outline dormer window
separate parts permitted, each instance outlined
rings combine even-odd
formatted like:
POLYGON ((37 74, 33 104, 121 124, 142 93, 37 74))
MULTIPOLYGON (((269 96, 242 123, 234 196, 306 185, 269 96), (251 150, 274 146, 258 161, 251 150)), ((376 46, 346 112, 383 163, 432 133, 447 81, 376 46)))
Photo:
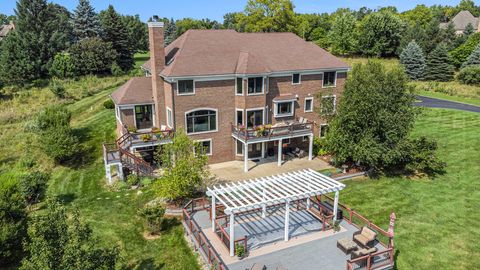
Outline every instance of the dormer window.
POLYGON ((300 76, 300 74, 293 74, 292 77, 292 83, 293 85, 300 84, 300 79, 301 81, 300 76))
POLYGON ((177 84, 178 90, 178 95, 189 95, 194 94, 194 81, 192 80, 179 80, 177 84))

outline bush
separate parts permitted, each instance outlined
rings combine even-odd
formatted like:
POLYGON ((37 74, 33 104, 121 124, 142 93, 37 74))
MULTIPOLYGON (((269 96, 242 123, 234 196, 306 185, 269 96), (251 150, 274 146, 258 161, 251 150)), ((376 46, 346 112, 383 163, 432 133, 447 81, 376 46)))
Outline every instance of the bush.
POLYGON ((66 78, 70 78, 74 76, 74 63, 69 53, 59 53, 55 55, 55 56, 51 66, 49 72, 52 77, 62 78, 62 79, 66 78))
POLYGON ((114 109, 115 107, 115 106, 114 102, 110 99, 109 99, 105 101, 104 101, 103 105, 105 109, 114 109))
POLYGON ((125 74, 125 73, 121 68, 115 61, 111 66, 110 71, 111 69, 111 74, 114 76, 121 76, 125 74))
POLYGON ((241 244, 237 243, 235 246, 235 253, 237 257, 242 258, 245 254, 245 248, 243 244, 241 244))
POLYGON ((111 71, 111 67, 116 58, 116 53, 112 47, 111 43, 105 42, 98 38, 87 38, 73 45, 69 50, 73 61, 75 66, 75 75, 100 74, 109 74, 111 71))
POLYGON ((146 187, 148 186, 152 183, 152 179, 148 177, 144 177, 140 180, 140 184, 142 187, 146 187))
POLYGON ((35 120, 35 125, 34 123, 35 128, 41 131, 45 131, 49 129, 54 128, 68 127, 71 119, 71 114, 66 107, 59 105, 52 105, 47 107, 38 114, 35 120))
POLYGON ((134 174, 129 174, 127 177, 126 181, 128 185, 133 186, 138 184, 139 180, 139 179, 138 175, 134 174))
POLYGON ((164 219, 165 210, 165 206, 162 200, 153 200, 145 205, 145 206, 138 211, 138 215, 143 218, 144 218, 145 222, 146 229, 153 234, 157 234, 161 232, 164 219))
POLYGON ((420 137, 422 138, 408 140, 401 144, 399 148, 399 152, 404 154, 402 156, 402 161, 397 162, 399 165, 403 165, 406 171, 412 173, 420 172, 432 175, 445 172, 444 171, 446 164, 438 159, 435 154, 437 148, 437 144, 434 140, 430 140, 424 137, 420 137))
POLYGON ((480 65, 476 65, 474 66, 469 66, 464 68, 460 70, 459 74, 457 75, 457 79, 461 82, 465 84, 473 85, 477 85, 480 84, 480 65))
POLYGON ((61 83, 54 81, 50 86, 49 88, 52 93, 57 97, 60 98, 65 98, 66 93, 66 89, 65 88, 61 83))
POLYGON ((313 151, 312 149, 314 155, 322 156, 327 154, 328 153, 326 149, 326 140, 322 139, 318 137, 314 137, 313 147, 313 151))
POLYGON ((81 151, 81 146, 78 137, 73 134, 72 130, 68 127, 63 126, 55 129, 50 129, 43 132, 40 138, 42 143, 42 147, 44 151, 49 157, 53 158, 56 163, 63 163, 71 159, 81 151))
POLYGON ((19 185, 19 189, 26 202, 29 204, 33 204, 37 203, 44 198, 45 192, 47 187, 47 183, 49 179, 49 175, 47 173, 39 172, 35 172, 25 175, 20 178, 19 185))
POLYGON ((451 59, 453 63, 456 67, 460 67, 467 59, 469 56, 475 49, 480 43, 480 33, 473 33, 467 40, 464 44, 457 48, 453 50, 449 53, 451 59))

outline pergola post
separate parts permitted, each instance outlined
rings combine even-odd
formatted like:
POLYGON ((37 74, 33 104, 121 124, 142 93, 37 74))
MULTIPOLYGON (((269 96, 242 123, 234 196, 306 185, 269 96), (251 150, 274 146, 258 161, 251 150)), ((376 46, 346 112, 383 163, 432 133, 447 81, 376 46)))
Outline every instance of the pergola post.
MULTIPOLYGON (((266 216, 266 204, 263 204, 262 207, 262 218, 265 218, 266 216)), ((266 192, 264 187, 262 190, 262 200, 265 201, 266 199, 266 192)))
POLYGON ((333 209, 334 215, 333 221, 336 222, 337 220, 338 203, 339 197, 339 191, 336 191, 335 194, 334 201, 334 205, 333 209))
POLYGON ((234 232, 234 215, 232 212, 230 215, 230 236, 229 234, 230 240, 230 256, 232 256, 232 258, 235 254, 234 249, 235 249, 234 244, 235 237, 234 232))
POLYGON ((290 201, 287 200, 286 204, 285 205, 285 228, 284 241, 288 241, 289 239, 289 211, 290 201))
POLYGON ((284 140, 280 139, 279 138, 278 145, 278 164, 276 165, 281 166, 282 164, 282 141, 284 140))
POLYGON ((244 146, 244 172, 248 172, 248 145, 245 141, 244 146))
POLYGON ((216 201, 215 196, 212 196, 211 209, 211 216, 212 228, 212 232, 215 232, 215 226, 216 210, 216 201))
POLYGON ((310 135, 309 138, 309 152, 308 159, 310 162, 313 158, 313 135, 310 135))

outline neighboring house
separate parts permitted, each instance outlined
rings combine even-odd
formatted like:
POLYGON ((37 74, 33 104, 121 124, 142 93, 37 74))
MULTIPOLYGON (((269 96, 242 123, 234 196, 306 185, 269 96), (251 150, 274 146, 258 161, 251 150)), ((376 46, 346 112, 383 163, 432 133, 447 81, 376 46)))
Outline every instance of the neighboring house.
POLYGON ((0 25, 0 40, 1 40, 6 37, 9 32, 15 29, 13 22, 9 22, 11 23, 4 25, 0 25))
MULTIPOLYGON (((112 98, 116 106, 117 130, 119 154, 114 146, 106 147, 107 176, 111 165, 132 165, 134 155, 150 162, 155 148, 169 141, 170 136, 174 130, 183 129, 193 139, 200 142, 209 157, 209 162, 214 163, 237 160, 260 159, 269 157, 278 159, 280 165, 283 158, 297 156, 312 156, 313 136, 323 137, 327 129, 327 122, 319 116, 319 109, 334 110, 342 93, 349 66, 315 44, 305 41, 292 33, 239 33, 233 30, 188 30, 164 49, 163 43, 163 23, 149 23, 150 61, 142 66, 148 76, 133 78, 113 93, 112 98), (127 162, 120 157, 123 153, 130 158, 127 162)), ((245 170, 249 169, 245 161, 245 170)))
MULTIPOLYGON (((480 32, 480 19, 475 17, 468 11, 460 11, 451 21, 453 24, 456 31, 456 34, 463 34, 468 24, 471 24, 475 30, 475 32, 480 32)), ((442 28, 447 28, 450 22, 446 23, 441 23, 440 26, 442 28)))

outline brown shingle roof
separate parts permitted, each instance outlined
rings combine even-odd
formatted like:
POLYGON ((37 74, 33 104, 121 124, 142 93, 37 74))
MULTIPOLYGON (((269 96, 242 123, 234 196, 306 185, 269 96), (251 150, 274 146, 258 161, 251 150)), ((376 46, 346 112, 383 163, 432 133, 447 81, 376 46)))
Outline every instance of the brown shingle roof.
MULTIPOLYGON (((468 24, 472 24, 472 25, 476 30, 479 25, 479 18, 475 18, 469 11, 461 11, 450 21, 454 24, 455 30, 460 31, 461 31, 465 30, 468 24)), ((444 28, 448 27, 448 23, 442 23, 440 26, 444 28)))
POLYGON ((113 92, 111 96, 114 102, 118 105, 138 104, 147 103, 154 103, 152 88, 152 82, 150 77, 133 77, 126 83, 113 92))
MULTIPOLYGON (((170 77, 233 74, 237 73, 244 74, 289 71, 349 68, 349 65, 312 43, 307 42, 292 33, 239 33, 233 30, 188 30, 165 49, 167 66, 161 72, 161 76, 170 77)), ((151 64, 147 63, 143 67, 147 67, 151 64)))

